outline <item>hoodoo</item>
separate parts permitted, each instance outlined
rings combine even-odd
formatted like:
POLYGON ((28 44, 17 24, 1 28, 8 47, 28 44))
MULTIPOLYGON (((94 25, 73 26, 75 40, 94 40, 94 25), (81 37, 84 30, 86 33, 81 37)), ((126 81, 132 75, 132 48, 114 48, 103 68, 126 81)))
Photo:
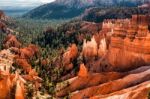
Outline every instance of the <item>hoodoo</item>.
POLYGON ((149 48, 150 38, 150 32, 148 29, 148 17, 144 15, 133 15, 131 20, 116 20, 116 22, 114 24, 114 31, 112 36, 111 39, 108 51, 108 61, 114 69, 124 71, 126 70, 135 68, 139 66, 145 65, 149 65, 150 63, 150 52, 149 48))
POLYGON ((150 36, 149 23, 150 17, 147 15, 133 15, 131 19, 108 19, 103 22, 102 30, 91 38, 91 41, 84 41, 83 46, 82 54, 85 60, 87 60, 83 62, 85 63, 80 65, 78 76, 68 80, 71 81, 69 85, 56 92, 56 97, 62 97, 68 95, 71 91, 71 98, 74 99, 92 98, 93 99, 107 99, 109 98, 120 99, 121 96, 123 99, 127 99, 123 97, 128 97, 128 99, 135 99, 138 95, 142 99, 146 99, 146 93, 148 93, 149 84, 148 83, 150 79, 149 78, 150 73, 149 69, 150 61, 150 36), (135 96, 130 96, 133 94, 135 96))

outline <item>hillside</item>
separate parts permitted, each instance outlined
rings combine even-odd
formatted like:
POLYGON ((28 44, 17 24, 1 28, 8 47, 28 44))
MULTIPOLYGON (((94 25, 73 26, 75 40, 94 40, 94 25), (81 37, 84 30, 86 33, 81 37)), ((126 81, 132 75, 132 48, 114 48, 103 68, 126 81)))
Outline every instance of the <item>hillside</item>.
POLYGON ((147 1, 133 0, 55 0, 57 1, 47 4, 43 5, 34 9, 30 11, 24 15, 22 16, 27 18, 42 19, 60 19, 73 18, 78 16, 82 14, 87 8, 92 7, 108 7, 112 6, 110 7, 118 6, 116 7, 124 6, 131 7, 135 6, 140 5, 145 2, 147 1))
POLYGON ((81 14, 82 12, 83 14, 84 8, 79 9, 73 8, 75 7, 68 8, 67 6, 55 4, 56 3, 49 3, 51 4, 47 4, 39 7, 29 12, 22 17, 24 17, 38 19, 58 19, 62 18, 60 19, 68 18, 72 18, 77 16, 81 14))
POLYGON ((119 19, 117 18, 121 19, 130 18, 133 16, 131 15, 138 14, 145 14, 149 13, 149 8, 145 8, 131 7, 118 7, 120 8, 116 7, 110 8, 105 8, 103 9, 98 7, 94 7, 94 8, 85 9, 87 10, 81 15, 81 19, 85 21, 96 22, 101 22, 105 19, 119 19))

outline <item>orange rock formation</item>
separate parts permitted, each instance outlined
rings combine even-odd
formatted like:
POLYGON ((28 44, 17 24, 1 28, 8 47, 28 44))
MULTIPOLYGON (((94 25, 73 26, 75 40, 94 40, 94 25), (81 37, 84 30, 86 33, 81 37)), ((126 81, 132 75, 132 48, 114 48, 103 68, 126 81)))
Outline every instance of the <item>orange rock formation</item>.
POLYGON ((150 81, 146 81, 148 82, 145 82, 136 86, 129 88, 119 91, 112 93, 113 94, 103 95, 95 96, 89 99, 111 99, 109 98, 114 99, 120 99, 121 96, 123 99, 147 99, 148 97, 147 92, 149 91, 150 87, 150 81))
POLYGON ((148 17, 143 15, 133 15, 132 19, 130 20, 117 20, 115 24, 114 25, 114 32, 111 38, 111 43, 109 47, 108 58, 107 56, 109 63, 115 68, 113 69, 120 70, 126 70, 136 68, 137 66, 148 65, 150 64, 150 53, 149 46, 150 38, 149 34, 150 32, 148 29, 148 17))
POLYGON ((148 94, 149 89, 150 71, 150 44, 149 46, 150 40, 150 29, 149 31, 150 17, 147 15, 133 15, 131 19, 121 19, 105 20, 103 23, 102 30, 98 33, 94 35, 91 41, 84 41, 82 53, 85 60, 86 67, 82 64, 79 71, 78 76, 68 80, 69 82, 68 86, 61 87, 61 89, 55 93, 57 97, 63 97, 71 93, 71 99, 81 99, 85 98, 100 99, 121 99, 119 98, 128 99, 146 99, 148 94), (88 69, 88 75, 86 74, 88 69), (97 59, 92 59, 95 58, 97 59))
POLYGON ((105 95, 113 92, 116 91, 123 90, 121 89, 127 88, 131 86, 133 86, 137 84, 141 83, 150 79, 150 70, 147 70, 141 73, 136 74, 132 74, 127 76, 122 79, 119 79, 112 82, 108 82, 100 85, 98 86, 96 86, 82 90, 77 93, 73 94, 72 99, 81 99, 85 97, 87 98, 97 95, 105 95))
POLYGON ((77 77, 74 81, 73 79, 73 82, 69 84, 70 85, 64 88, 60 90, 62 91, 58 91, 56 95, 59 97, 65 96, 69 94, 71 92, 72 92, 83 89, 93 86, 95 86, 109 81, 117 79, 121 77, 123 77, 124 74, 119 73, 115 72, 111 72, 107 73, 96 73, 90 74, 85 77, 79 77, 81 76, 77 77))
POLYGON ((83 51, 83 55, 85 58, 89 58, 96 57, 98 52, 97 44, 94 37, 92 37, 91 41, 88 41, 84 40, 83 49, 82 53, 83 51))
POLYGON ((38 47, 32 44, 31 43, 28 47, 17 49, 19 48, 15 48, 13 47, 9 49, 16 54, 15 59, 15 64, 18 66, 22 67, 24 71, 25 70, 28 74, 32 69, 31 66, 29 62, 29 60, 33 58, 34 56, 38 55, 39 49, 38 51, 38 47))
POLYGON ((29 46, 24 48, 19 49, 20 53, 20 58, 30 59, 34 57, 34 56, 38 54, 39 51, 37 46, 32 44, 29 44, 31 45, 27 45, 29 46))
POLYGON ((77 44, 72 44, 63 55, 63 63, 65 70, 71 70, 73 68, 73 64, 72 63, 77 56, 78 54, 78 49, 76 45, 77 44))
MULTIPOLYGON (((11 84, 10 77, 8 76, 3 76, 0 81, 0 87, 1 85, 0 90, 0 98, 3 99, 9 98, 10 91, 12 87, 11 84)), ((2 76, 2 75, 1 74, 1 76, 2 76)))
MULTIPOLYGON (((20 48, 16 48, 21 46, 15 46, 18 44, 14 43, 10 46, 9 45, 8 47, 8 49, 3 49, 5 50, 0 51, 0 78, 1 76, 0 83, 0 98, 3 99, 10 99, 14 93, 14 98, 17 99, 25 99, 25 92, 26 88, 25 85, 27 81, 32 82, 33 86, 35 86, 35 90, 38 90, 40 86, 41 81, 42 79, 38 77, 38 74, 33 70, 31 64, 30 66, 29 61, 33 56, 38 53, 38 48, 34 45, 29 45, 28 47, 19 49, 20 48), (26 75, 21 75, 21 73, 17 71, 16 70, 16 74, 15 74, 10 71, 19 68, 15 66, 13 66, 14 62, 15 59, 17 65, 21 67, 23 67, 23 72, 26 72, 26 75), (11 46, 13 45, 13 47, 12 47, 11 46), (9 47, 11 47, 10 49, 9 47)), ((7 35, 9 36, 5 39, 9 39, 8 40, 13 38, 12 42, 14 39, 18 42, 14 35, 7 35)), ((8 45, 11 44, 12 43, 7 43, 8 45)), ((21 45, 20 42, 19 45, 21 45)))
POLYGON ((84 65, 85 64, 81 64, 80 67, 80 69, 78 75, 80 77, 87 77, 88 75, 88 71, 84 65))
POLYGON ((16 36, 12 35, 13 34, 8 34, 8 35, 4 41, 3 43, 3 47, 6 49, 10 48, 11 47, 17 47, 17 48, 21 47, 21 43, 17 40, 16 36))
POLYGON ((115 72, 110 72, 94 73, 89 73, 86 77, 82 77, 76 76, 78 77, 73 78, 72 82, 68 84, 69 85, 60 89, 62 90, 60 90, 55 94, 59 97, 65 96, 69 94, 71 92, 73 92, 79 90, 85 89, 89 87, 95 86, 111 81, 119 79, 126 76, 130 74, 135 74, 143 72, 147 70, 148 69, 150 69, 150 66, 145 66, 141 67, 137 69, 127 72, 123 73, 115 72))
POLYGON ((25 99, 25 91, 24 84, 20 81, 18 80, 16 83, 16 88, 15 99, 25 99))

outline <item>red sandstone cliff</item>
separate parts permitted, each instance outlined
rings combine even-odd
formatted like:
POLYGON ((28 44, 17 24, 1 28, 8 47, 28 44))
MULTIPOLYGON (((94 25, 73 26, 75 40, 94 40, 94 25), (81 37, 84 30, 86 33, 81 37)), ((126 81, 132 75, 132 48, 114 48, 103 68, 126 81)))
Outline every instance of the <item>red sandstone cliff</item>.
POLYGON ((63 65, 65 69, 66 70, 70 70, 74 67, 72 62, 76 59, 74 58, 77 58, 78 53, 78 49, 76 45, 77 44, 72 44, 63 55, 63 65))
MULTIPOLYGON (((0 89, 0 99, 8 99, 12 98, 19 99, 25 99, 26 95, 26 85, 29 81, 34 88, 34 90, 38 90, 39 87, 42 80, 38 75, 34 69, 32 69, 32 67, 30 64, 30 59, 34 57, 38 52, 38 48, 34 45, 29 45, 28 47, 22 48, 21 47, 22 44, 17 40, 16 36, 12 35, 13 34, 8 34, 6 38, 3 43, 3 48, 5 48, 1 51, 0 52, 0 89), (24 74, 23 75, 20 71, 24 72, 24 74), (16 66, 19 66, 23 68, 19 68, 16 66), (16 64, 15 66, 13 65, 16 64), (14 71, 16 72, 11 72, 14 71)), ((0 29, 4 29, 1 27, 0 27, 0 29)), ((1 11, 0 14, 1 16, 1 11)), ((7 33, 6 30, 5 32, 7 33)), ((10 28, 9 30, 11 30, 10 28)), ((1 26, 1 23, 0 25, 1 26)))
POLYGON ((149 34, 150 32, 148 29, 148 21, 147 16, 142 15, 136 16, 137 15, 133 16, 131 20, 127 23, 127 27, 123 27, 125 26, 123 25, 126 21, 125 22, 123 21, 120 23, 115 23, 114 32, 111 38, 111 42, 109 46, 109 50, 107 58, 109 63, 112 65, 110 66, 114 66, 113 68, 117 70, 125 71, 126 70, 135 68, 139 66, 145 65, 149 65, 150 63, 150 59, 149 52, 150 54, 149 45, 150 38, 149 34))
POLYGON ((102 27, 102 30, 91 39, 91 41, 84 41, 82 53, 84 59, 85 65, 81 64, 79 72, 77 76, 71 79, 67 80, 69 84, 63 86, 57 90, 56 95, 58 97, 62 97, 67 95, 71 92, 71 97, 69 98, 76 99, 90 98, 93 99, 130 99, 146 99, 148 94, 150 77, 150 70, 149 72, 150 66, 150 45, 149 47, 150 40, 150 36, 149 23, 150 17, 145 15, 133 15, 131 19, 123 19, 109 20, 105 20, 102 27))

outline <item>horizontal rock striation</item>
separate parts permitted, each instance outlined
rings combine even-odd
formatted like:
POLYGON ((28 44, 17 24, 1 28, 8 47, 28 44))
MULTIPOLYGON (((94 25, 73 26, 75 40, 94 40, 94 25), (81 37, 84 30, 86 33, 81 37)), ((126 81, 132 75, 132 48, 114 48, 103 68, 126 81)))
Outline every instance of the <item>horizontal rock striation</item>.
POLYGON ((148 93, 150 88, 149 84, 150 78, 150 44, 149 46, 150 40, 150 31, 149 27, 150 21, 150 15, 133 15, 131 19, 114 19, 110 20, 108 19, 103 22, 102 30, 97 33, 92 37, 90 41, 84 41, 83 46, 82 54, 83 58, 83 64, 80 65, 80 69, 78 75, 73 78, 69 79, 67 84, 66 84, 56 91, 56 97, 63 97, 69 95, 71 99, 84 99, 88 98, 95 99, 148 99, 148 93))
POLYGON ((110 43, 109 48, 108 55, 107 57, 108 61, 114 69, 122 71, 130 69, 136 68, 137 66, 148 65, 150 64, 150 49, 149 51, 150 45, 149 46, 150 38, 150 32, 148 29, 148 21, 149 17, 144 15, 134 15, 133 14, 132 19, 122 20, 117 20, 114 24, 113 32, 110 43))

